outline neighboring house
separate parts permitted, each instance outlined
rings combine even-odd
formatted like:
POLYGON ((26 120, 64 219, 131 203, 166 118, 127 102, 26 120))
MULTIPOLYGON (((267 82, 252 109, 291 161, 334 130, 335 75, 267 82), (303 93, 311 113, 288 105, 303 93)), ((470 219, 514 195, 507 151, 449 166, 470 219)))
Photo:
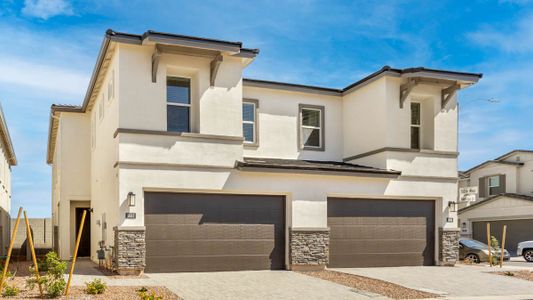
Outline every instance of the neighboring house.
POLYGON ((457 255, 457 216, 453 209, 457 193, 457 106, 456 91, 476 83, 482 75, 422 68, 402 69, 384 68, 342 89, 328 88, 242 78, 243 70, 254 61, 260 51, 245 48, 239 43, 148 31, 141 36, 108 31, 105 36, 84 102, 81 106, 54 105, 51 109, 48 161, 52 166, 54 243, 62 259, 73 255, 75 233, 83 210, 90 208, 89 225, 79 253, 95 260, 99 244, 114 247, 114 260, 120 273, 265 269, 301 269, 335 267, 425 265, 454 263, 457 255))
POLYGON ((7 253, 7 249, 9 245, 11 235, 10 226, 10 222, 11 218, 10 215, 12 191, 11 188, 11 168, 17 165, 17 161, 13 146, 2 107, 0 105, 0 146, 1 150, 0 167, 0 254, 4 255, 7 253))
POLYGON ((533 150, 514 150, 493 160, 489 160, 466 171, 461 173, 459 184, 460 188, 468 188, 472 191, 471 195, 460 194, 459 205, 459 216, 462 235, 466 237, 470 237, 487 243, 486 226, 487 221, 491 223, 491 233, 501 241, 503 225, 507 225, 506 247, 513 253, 516 249, 518 241, 533 240, 533 150))

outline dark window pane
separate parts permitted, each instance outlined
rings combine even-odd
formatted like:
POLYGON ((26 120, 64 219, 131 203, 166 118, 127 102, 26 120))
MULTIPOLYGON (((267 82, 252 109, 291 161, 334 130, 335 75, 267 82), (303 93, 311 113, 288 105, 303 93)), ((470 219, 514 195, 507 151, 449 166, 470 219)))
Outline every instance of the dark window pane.
POLYGON ((420 103, 411 103, 411 124, 414 125, 420 125, 420 103))
POLYGON ((254 109, 255 105, 251 103, 243 103, 243 120, 246 121, 255 121, 255 114, 254 109))
POLYGON ((420 128, 418 127, 411 127, 411 148, 414 149, 420 149, 420 128))
POLYGON ((189 125, 189 108, 181 106, 167 105, 167 130, 177 132, 190 132, 189 125))
POLYGON ((319 127, 320 125, 320 111, 318 110, 302 109, 302 125, 307 126, 319 127))
POLYGON ((248 123, 244 123, 243 126, 243 132, 244 138, 246 142, 254 142, 254 128, 253 124, 248 123))
POLYGON ((176 103, 186 104, 190 104, 190 80, 183 78, 167 77, 167 102, 176 103))
POLYGON ((302 135, 303 145, 305 146, 316 147, 320 147, 320 130, 318 129, 302 128, 302 135))

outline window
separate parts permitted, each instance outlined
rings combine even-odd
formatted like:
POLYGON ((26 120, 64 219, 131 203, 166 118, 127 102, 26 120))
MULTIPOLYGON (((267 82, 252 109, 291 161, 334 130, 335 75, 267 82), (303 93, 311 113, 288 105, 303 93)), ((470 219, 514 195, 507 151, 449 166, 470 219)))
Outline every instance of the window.
POLYGON ((103 119, 104 115, 104 98, 102 95, 102 98, 99 103, 98 110, 98 119, 101 120, 103 119))
POLYGON ((500 176, 492 176, 488 178, 488 186, 489 196, 498 194, 500 189, 500 176))
POLYGON ((415 102, 411 102, 411 116, 410 137, 410 141, 411 149, 420 149, 420 131, 421 110, 420 103, 415 102))
POLYGON ((190 92, 190 78, 167 77, 167 130, 177 132, 190 132, 190 111, 191 107, 190 92))
POLYGON ((94 116, 92 119, 91 126, 91 142, 92 150, 94 150, 96 145, 96 124, 94 116))
POLYGON ((115 83, 114 76, 114 69, 111 73, 111 76, 108 82, 107 100, 109 101, 114 98, 114 81, 115 83))
POLYGON ((315 150, 324 151, 324 107, 320 106, 300 105, 299 115, 300 123, 300 148, 307 150, 315 150))
POLYGON ((258 101, 253 99, 243 99, 243 132, 244 140, 245 144, 252 145, 258 145, 257 128, 257 115, 258 101))

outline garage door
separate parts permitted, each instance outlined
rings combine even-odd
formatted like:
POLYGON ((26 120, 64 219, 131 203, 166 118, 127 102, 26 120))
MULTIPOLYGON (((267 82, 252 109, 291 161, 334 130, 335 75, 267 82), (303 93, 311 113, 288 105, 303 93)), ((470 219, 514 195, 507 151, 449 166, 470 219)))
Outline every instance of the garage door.
POLYGON ((335 198, 328 198, 328 225, 331 231, 330 236, 330 256, 329 267, 369 267, 434 265, 435 215, 434 201, 406 200, 347 199, 335 198))
MULTIPOLYGON (((506 242, 505 248, 510 251, 511 255, 516 255, 517 243, 524 241, 533 240, 533 219, 522 219, 520 220, 508 220, 490 221, 491 227, 491 235, 495 236, 501 243, 502 237, 503 225, 507 225, 506 242)), ((473 238, 486 244, 487 243, 486 226, 487 221, 483 221, 481 222, 473 222, 473 238)))
POLYGON ((214 271, 280 269, 284 268, 285 237, 284 230, 284 197, 278 196, 166 193, 145 193, 146 259, 146 272, 214 271))

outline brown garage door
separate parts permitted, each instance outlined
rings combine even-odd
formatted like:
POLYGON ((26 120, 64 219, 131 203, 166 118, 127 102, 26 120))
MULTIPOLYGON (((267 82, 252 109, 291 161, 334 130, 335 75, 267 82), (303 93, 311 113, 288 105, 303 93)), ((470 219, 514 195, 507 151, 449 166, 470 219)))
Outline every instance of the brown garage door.
MULTIPOLYGON (((496 237, 501 244, 502 238, 503 225, 507 225, 506 242, 505 247, 512 255, 516 255, 517 243, 524 241, 533 240, 533 219, 522 219, 518 220, 506 220, 490 221, 491 227, 491 235, 496 237)), ((479 222, 473 222, 473 238, 486 244, 487 243, 486 226, 487 221, 481 221, 479 222)))
POLYGON ((169 193, 145 193, 146 259, 146 272, 212 271, 279 269, 284 269, 284 246, 285 236, 284 232, 285 204, 284 197, 276 196, 169 193))
POLYGON ((434 260, 435 215, 434 201, 406 200, 349 199, 339 198, 328 198, 328 225, 331 231, 330 240, 330 254, 329 267, 368 267, 434 265, 434 260))

